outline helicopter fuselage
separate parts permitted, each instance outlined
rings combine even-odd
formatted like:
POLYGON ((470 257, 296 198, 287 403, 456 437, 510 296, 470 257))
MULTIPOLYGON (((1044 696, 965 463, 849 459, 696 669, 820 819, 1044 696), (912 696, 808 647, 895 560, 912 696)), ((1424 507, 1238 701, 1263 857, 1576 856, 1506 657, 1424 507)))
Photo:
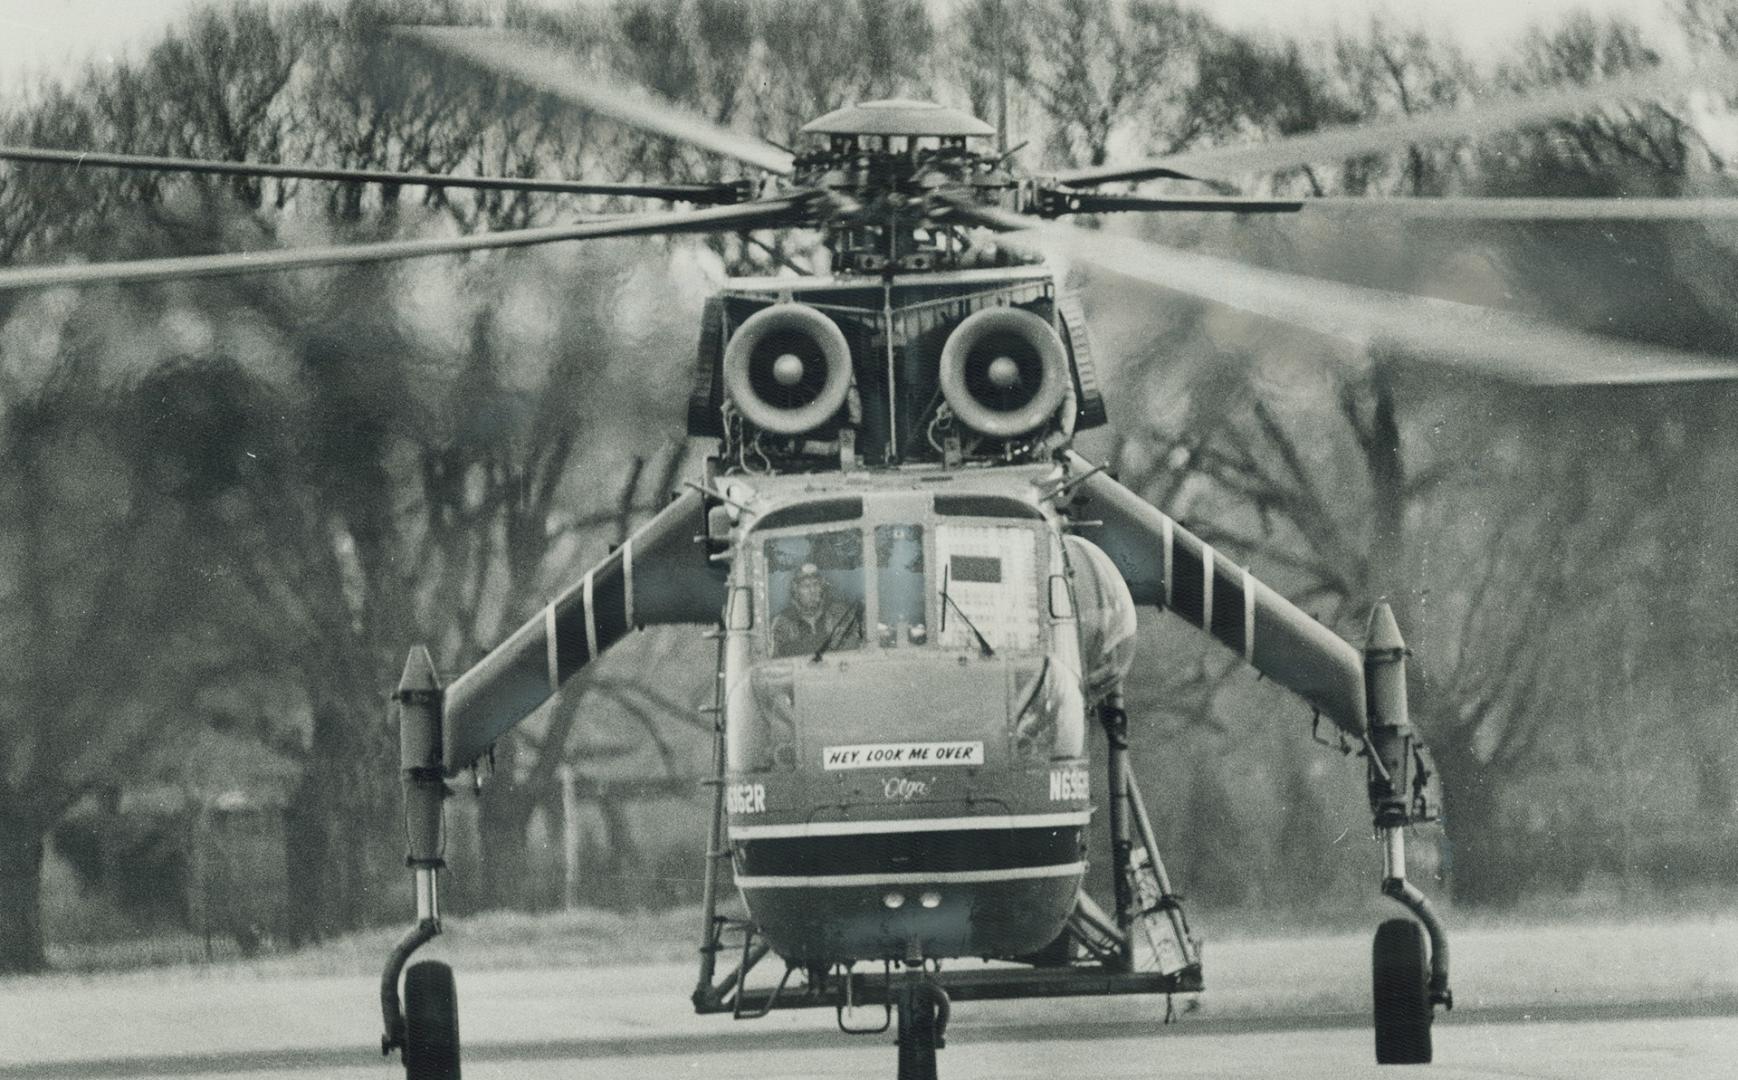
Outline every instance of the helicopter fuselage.
POLYGON ((827 475, 730 477, 723 493, 739 505, 726 616, 724 659, 728 835, 737 885, 755 920, 779 954, 810 966, 857 960, 1021 955, 1053 940, 1073 907, 1084 870, 1084 832, 1090 814, 1081 654, 1059 516, 1043 496, 1056 471, 1050 466, 1010 466, 961 471, 927 467, 827 475))

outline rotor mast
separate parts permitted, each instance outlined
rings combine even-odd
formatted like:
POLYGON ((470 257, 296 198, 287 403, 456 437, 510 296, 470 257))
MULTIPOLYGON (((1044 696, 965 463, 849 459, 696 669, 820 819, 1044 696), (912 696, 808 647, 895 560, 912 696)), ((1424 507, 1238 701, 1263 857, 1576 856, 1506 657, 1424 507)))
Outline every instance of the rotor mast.
POLYGON ((964 190, 976 201, 1001 207, 1020 183, 1005 167, 1001 155, 984 151, 997 129, 962 111, 911 99, 888 99, 847 106, 816 119, 800 129, 804 135, 825 137, 824 146, 796 158, 793 179, 796 184, 829 193, 832 205, 822 224, 835 273, 890 274, 959 268, 971 259, 959 223, 945 220, 950 208, 932 197, 945 189, 957 199, 964 190))

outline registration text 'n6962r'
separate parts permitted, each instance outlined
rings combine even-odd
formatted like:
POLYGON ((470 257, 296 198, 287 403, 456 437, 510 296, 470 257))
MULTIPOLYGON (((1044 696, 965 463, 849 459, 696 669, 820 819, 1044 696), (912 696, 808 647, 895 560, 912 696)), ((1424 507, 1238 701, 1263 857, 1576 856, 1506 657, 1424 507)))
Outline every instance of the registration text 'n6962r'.
POLYGON ((1090 798, 1090 775, 1084 768, 1061 768, 1051 770, 1049 776, 1049 787, 1050 799, 1054 801, 1084 800, 1090 798))
POLYGON ((747 814, 764 812, 766 808, 766 794, 764 785, 760 783, 736 783, 728 786, 726 793, 729 812, 733 814, 747 814))

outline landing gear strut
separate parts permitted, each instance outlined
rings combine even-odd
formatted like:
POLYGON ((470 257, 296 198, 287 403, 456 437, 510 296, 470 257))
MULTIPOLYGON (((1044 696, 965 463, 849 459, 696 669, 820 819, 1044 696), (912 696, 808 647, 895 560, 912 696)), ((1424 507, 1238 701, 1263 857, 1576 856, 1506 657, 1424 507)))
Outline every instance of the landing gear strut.
POLYGON ((460 1064, 456 989, 451 967, 437 961, 423 961, 404 969, 412 953, 441 932, 438 873, 443 866, 444 820, 442 804, 446 794, 441 763, 441 689, 426 649, 412 649, 395 696, 399 704, 401 756, 409 853, 406 862, 413 869, 417 915, 416 925, 392 951, 382 975, 380 992, 384 1026, 382 1054, 401 1049, 408 1080, 460 1080, 460 1064), (403 1006, 400 1001, 399 976, 404 973, 403 1006))
POLYGON ((1405 646, 1388 605, 1380 603, 1372 614, 1364 658, 1365 682, 1369 716, 1364 740, 1369 766, 1369 795, 1385 857, 1382 892, 1407 908, 1417 918, 1385 920, 1375 935, 1372 957, 1372 996, 1376 1056, 1378 1064, 1422 1064, 1432 1061, 1431 1027, 1436 1004, 1452 1010, 1446 931, 1424 894, 1406 879, 1405 827, 1415 821, 1434 819, 1424 794, 1428 780, 1427 758, 1415 744, 1408 716, 1405 682, 1405 646))
POLYGON ((1381 890, 1413 912, 1417 919, 1393 919, 1383 922, 1375 935, 1372 957, 1372 994, 1376 1055, 1378 1064, 1425 1064, 1433 1059, 1431 1029, 1436 1004, 1452 1009, 1452 994, 1448 987, 1448 944, 1444 928, 1423 893, 1405 879, 1404 835, 1398 825, 1383 829, 1386 874, 1381 890))

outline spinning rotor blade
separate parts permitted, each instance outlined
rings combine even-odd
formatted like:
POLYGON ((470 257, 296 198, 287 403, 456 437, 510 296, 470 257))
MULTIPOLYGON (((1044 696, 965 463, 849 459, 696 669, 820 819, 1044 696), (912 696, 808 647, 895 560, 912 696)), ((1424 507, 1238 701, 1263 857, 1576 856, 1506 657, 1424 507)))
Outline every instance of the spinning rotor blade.
POLYGON ((1304 199, 1251 198, 1216 196, 1182 197, 1148 197, 1075 191, 1064 188, 1040 188, 1038 210, 1040 216, 1051 217, 1061 214, 1135 212, 1292 213, 1306 205, 1304 199))
POLYGON ((1050 178, 1061 183, 1080 186, 1160 177, 1168 171, 1217 176, 1276 172, 1320 162, 1337 161, 1400 148, 1417 142, 1481 137, 1517 127, 1574 116, 1626 99, 1681 96, 1688 89, 1704 85, 1727 86, 1738 80, 1738 63, 1723 60, 1690 69, 1663 69, 1461 109, 1446 110, 1351 126, 1337 127, 1260 144, 1206 148, 1124 166, 1113 165, 1062 172, 1050 178))
POLYGON ((1058 255, 1088 263, 1174 291, 1350 342, 1378 357, 1395 354, 1521 382, 1545 385, 1641 385, 1738 378, 1738 362, 1598 337, 1507 311, 1284 273, 1132 239, 1047 223, 997 210, 961 206, 962 217, 1007 232, 1004 242, 1042 254, 1058 255))
POLYGON ((801 200, 786 199, 693 211, 625 216, 571 225, 545 227, 459 237, 410 240, 62 266, 0 269, 0 292, 71 285, 164 281, 398 260, 482 250, 530 246, 564 241, 609 237, 755 229, 791 224, 801 200))
POLYGON ((1037 212, 1044 217, 1078 213, 1155 212, 1282 213, 1303 212, 1448 220, 1578 221, 1583 220, 1692 221, 1738 217, 1738 197, 1675 198, 1427 197, 1315 197, 1297 199, 1221 197, 1149 197, 1041 188, 1037 212))
POLYGON ((520 35, 483 29, 456 27, 405 27, 394 31, 395 36, 467 62, 486 71, 509 78, 625 124, 696 146, 783 176, 793 171, 793 155, 758 139, 731 131, 697 114, 592 79, 571 55, 520 35))
POLYGON ((1307 212, 1384 215, 1421 219, 1470 220, 1572 221, 1577 220, 1700 221, 1709 219, 1738 217, 1738 198, 1724 197, 1686 198, 1555 198, 1547 197, 1381 198, 1321 197, 1301 200, 1301 208, 1307 212))
POLYGON ((394 171, 304 167, 265 163, 229 162, 9 146, 0 146, 0 160, 93 167, 226 175, 255 176, 498 190, 633 196, 704 203, 736 202, 739 191, 729 184, 671 184, 592 182, 538 178, 474 177, 394 171))

